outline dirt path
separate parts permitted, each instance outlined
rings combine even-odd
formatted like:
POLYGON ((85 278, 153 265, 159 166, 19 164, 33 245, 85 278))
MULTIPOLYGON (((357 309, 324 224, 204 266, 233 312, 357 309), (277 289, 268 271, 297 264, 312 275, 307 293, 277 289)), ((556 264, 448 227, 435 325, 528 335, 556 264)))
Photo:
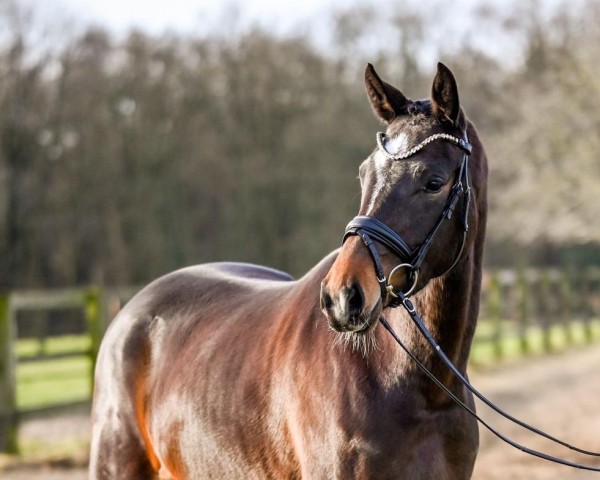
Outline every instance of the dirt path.
POLYGON ((30 420, 21 425, 19 434, 21 439, 29 445, 29 449, 36 446, 45 453, 33 454, 34 457, 38 455, 42 456, 44 460, 33 459, 24 461, 16 461, 11 458, 0 458, 0 479, 5 480, 83 480, 87 479, 87 456, 90 432, 89 412, 84 409, 68 414, 63 414, 43 419, 30 420))
MULTIPOLYGON (((600 345, 541 359, 536 359, 493 372, 471 372, 472 383, 489 398, 515 416, 575 446, 600 453, 600 345)), ((529 456, 509 446, 486 431, 481 431, 481 445, 473 480, 568 480, 600 479, 600 473, 572 469, 529 456)), ((478 403, 478 411, 495 426, 512 439, 529 447, 574 461, 600 467, 600 457, 585 457, 535 436, 519 428, 498 420, 497 416, 478 403)))
MULTIPOLYGON (((497 404, 519 418, 568 442, 589 450, 600 451, 600 346, 594 346, 563 354, 542 358, 536 358, 515 365, 505 366, 494 371, 471 372, 471 380, 476 387, 497 404)), ((510 447, 486 431, 481 431, 481 445, 473 480, 600 480, 600 474, 571 469, 531 457, 510 447)), ((87 478, 86 470, 81 464, 81 460, 77 460, 73 466, 70 461, 23 465, 0 472, 0 477, 5 480, 83 480, 87 478)), ((503 421, 479 404, 477 409, 483 417, 511 438, 532 448, 541 449, 548 453, 600 467, 600 458, 583 457, 563 448, 554 445, 503 421)), ((89 435, 88 419, 84 414, 27 423, 22 430, 23 435, 50 439, 72 435, 84 438, 89 435)))

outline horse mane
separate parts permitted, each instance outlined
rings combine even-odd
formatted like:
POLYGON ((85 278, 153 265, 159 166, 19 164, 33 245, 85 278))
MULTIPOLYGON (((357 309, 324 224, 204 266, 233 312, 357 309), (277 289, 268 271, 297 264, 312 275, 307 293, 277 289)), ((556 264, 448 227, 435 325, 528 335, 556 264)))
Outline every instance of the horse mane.
MULTIPOLYGON (((433 107, 431 99, 425 98, 424 99, 414 100, 409 100, 407 104, 401 109, 398 116, 404 116, 408 124, 414 126, 421 125, 430 127, 442 123, 440 119, 434 114, 433 107)), ((464 112, 461 108, 461 120, 462 128, 466 128, 468 123, 465 116, 464 112)))

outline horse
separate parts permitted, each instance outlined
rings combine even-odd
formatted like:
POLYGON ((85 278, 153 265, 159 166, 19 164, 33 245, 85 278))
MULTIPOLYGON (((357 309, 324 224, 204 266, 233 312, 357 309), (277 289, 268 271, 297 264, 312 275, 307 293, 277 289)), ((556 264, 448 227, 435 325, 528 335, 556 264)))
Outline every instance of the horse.
POLYGON ((455 395, 473 408, 473 397, 437 359, 401 309, 394 309, 394 291, 410 295, 436 341, 464 375, 478 315, 487 204, 487 158, 477 132, 460 105, 456 80, 450 70, 440 63, 434 76, 430 98, 414 101, 380 78, 370 63, 365 70, 366 93, 374 112, 387 130, 377 135, 377 147, 358 169, 362 191, 359 215, 349 226, 343 243, 298 280, 271 268, 239 263, 214 263, 184 268, 155 280, 130 300, 109 326, 98 355, 93 398, 90 479, 438 479, 470 479, 478 449, 478 431, 475 420, 454 404, 396 345, 379 323, 382 315, 396 330, 416 357, 455 395), (420 252, 415 265, 400 257, 402 252, 420 252), (395 235, 396 244, 385 239, 395 235), (455 196, 457 184, 464 188, 455 196))

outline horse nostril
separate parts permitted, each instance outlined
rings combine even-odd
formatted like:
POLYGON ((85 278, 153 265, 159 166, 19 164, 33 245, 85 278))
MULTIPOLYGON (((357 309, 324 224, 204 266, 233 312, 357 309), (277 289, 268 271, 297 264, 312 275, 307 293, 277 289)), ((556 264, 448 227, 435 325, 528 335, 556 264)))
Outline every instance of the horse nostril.
POLYGON ((345 286, 330 293, 329 289, 323 284, 321 289, 320 300, 320 305, 323 312, 330 321, 340 325, 350 323, 354 323, 360 320, 365 301, 362 289, 358 284, 353 283, 349 286, 345 286))
POLYGON ((362 289, 357 285, 353 285, 349 288, 347 297, 348 301, 348 310, 350 314, 358 314, 362 311, 364 304, 364 298, 362 293, 362 289))
POLYGON ((324 289, 323 288, 321 295, 321 305, 322 309, 329 311, 333 308, 333 300, 330 294, 324 289))

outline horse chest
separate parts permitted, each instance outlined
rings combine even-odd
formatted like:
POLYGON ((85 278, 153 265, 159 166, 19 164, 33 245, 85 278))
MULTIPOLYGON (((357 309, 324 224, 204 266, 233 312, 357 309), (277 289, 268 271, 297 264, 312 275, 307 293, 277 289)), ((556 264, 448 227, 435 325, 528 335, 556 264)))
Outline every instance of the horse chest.
POLYGON ((416 406, 417 402, 415 395, 407 395, 399 402, 386 402, 380 398, 362 405, 362 412, 343 403, 323 411, 323 416, 313 425, 297 425, 301 435, 300 442, 296 441, 298 458, 303 478, 376 479, 448 479, 457 480, 469 478, 477 449, 477 427, 459 411, 453 408, 442 411, 426 411, 416 406))

